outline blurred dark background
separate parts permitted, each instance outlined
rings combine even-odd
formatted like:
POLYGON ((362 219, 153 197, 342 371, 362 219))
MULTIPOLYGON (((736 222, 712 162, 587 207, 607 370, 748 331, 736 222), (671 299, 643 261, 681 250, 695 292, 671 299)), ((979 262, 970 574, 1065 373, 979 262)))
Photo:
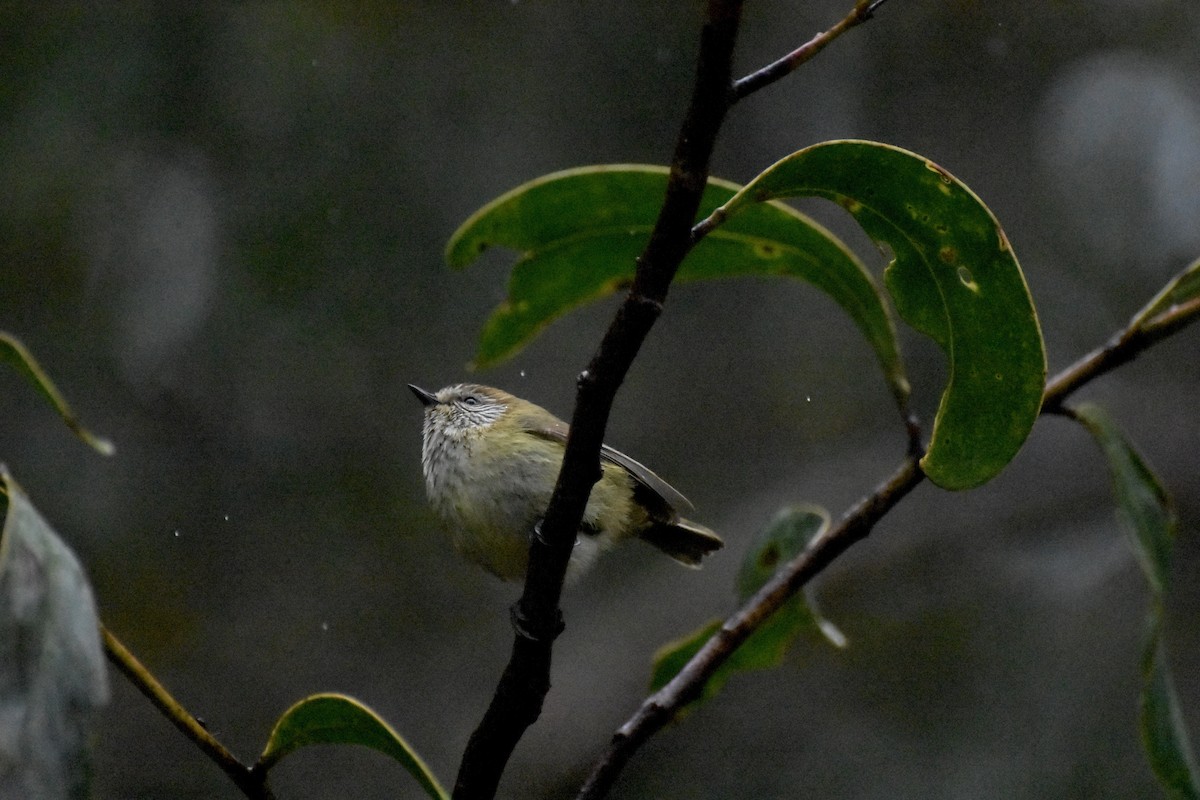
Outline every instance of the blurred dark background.
MULTIPOLYGON (((419 462, 420 409, 403 385, 439 386, 469 378, 501 386, 568 416, 578 374, 616 305, 610 300, 562 319, 509 364, 471 377, 465 369, 484 318, 503 297, 510 255, 497 252, 462 274, 446 270, 440 256, 449 234, 475 208, 516 184, 556 169, 599 162, 666 162, 689 90, 701 3, 463 3, 0 4, 0 328, 23 338, 89 425, 118 444, 114 459, 90 453, 14 373, 0 372, 0 456, 89 569, 104 620, 242 758, 253 761, 279 712, 309 692, 347 691, 381 711, 448 784, 509 652, 508 605, 520 591, 457 559, 425 505, 419 462)), ((848 650, 803 645, 780 670, 736 678, 717 699, 653 740, 623 775, 619 797, 1120 798, 1157 796, 1135 729, 1140 657, 1149 592, 1113 515, 1108 479, 1095 447, 1072 423, 1046 419, 1004 475, 967 495, 923 486, 816 584, 823 609, 851 639, 848 650)), ((862 137, 892 142, 932 158, 972 186, 1006 226, 1042 316, 1052 373, 1100 343, 1200 250, 1200 7, 1190 0, 894 1, 795 75, 735 108, 718 145, 713 173, 742 183, 785 154, 825 138, 862 137)), ((889 473, 904 453, 904 436, 869 350, 832 302, 805 285, 744 281, 678 286, 618 399, 607 440, 647 462, 684 492, 730 545, 701 572, 684 571, 637 543, 613 553, 564 599, 567 622, 544 715, 519 746, 502 788, 503 797, 569 797, 604 743, 644 695, 653 649, 730 608, 743 544, 785 504, 809 500, 838 513, 889 473)), ((1190 329, 1082 393, 1107 406, 1176 495, 1182 523, 1166 634, 1186 718, 1200 731, 1199 332, 1190 329)), ((117 675, 95 744, 97 798, 238 798, 236 788, 117 675)), ((281 764, 272 781, 280 798, 417 797, 415 786, 395 763, 366 750, 305 750, 281 764)), ((737 71, 749 72, 835 22, 850 2, 748 3, 737 71)), ((930 419, 945 371, 937 349, 907 333, 904 342, 920 411, 930 419)), ((843 235, 878 270, 883 259, 836 207, 800 204, 843 235)))

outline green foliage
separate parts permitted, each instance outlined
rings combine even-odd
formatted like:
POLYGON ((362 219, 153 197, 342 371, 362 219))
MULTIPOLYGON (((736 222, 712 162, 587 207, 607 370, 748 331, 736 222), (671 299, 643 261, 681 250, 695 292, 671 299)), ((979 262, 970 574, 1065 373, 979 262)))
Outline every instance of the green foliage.
POLYGON ((6 470, 0 467, 0 512, 4 516, 0 536, 0 679, 0 785, 0 797, 88 797, 88 744, 96 711, 108 700, 108 685, 95 605, 88 580, 73 553, 44 520, 6 470))
POLYGON ((21 342, 6 332, 0 331, 0 363, 6 363, 27 379, 34 387, 55 409, 66 423, 84 442, 103 455, 112 455, 116 450, 109 440, 94 435, 81 424, 61 394, 33 357, 21 342))
POLYGON ((939 344, 949 359, 949 376, 921 468, 940 487, 959 490, 975 487, 995 476, 1017 453, 1039 414, 1046 369, 1040 326, 1021 270, 1006 236, 992 213, 970 189, 936 164, 914 153, 874 142, 836 141, 815 145, 788 156, 763 172, 721 210, 729 217, 758 202, 796 196, 820 196, 842 205, 874 240, 891 248, 894 259, 885 271, 885 282, 903 319, 939 344))
POLYGON ((1141 732, 1152 769, 1169 796, 1178 800, 1195 800, 1200 797, 1200 778, 1179 707, 1162 640, 1164 595, 1169 584, 1171 552, 1177 526, 1177 519, 1169 497, 1152 470, 1128 443, 1106 412, 1094 405, 1084 405, 1075 410, 1075 416, 1096 439, 1106 457, 1113 479, 1118 515, 1128 533, 1153 594, 1147 641, 1142 661, 1143 687, 1141 702, 1141 732))
POLYGON ((1117 503, 1117 513, 1123 525, 1130 534, 1134 549, 1155 597, 1161 597, 1168 589, 1171 554, 1177 521, 1167 493, 1154 474, 1135 450, 1129 445, 1106 412, 1099 406, 1084 404, 1075 410, 1076 417, 1095 438, 1105 456, 1112 475, 1117 503))
MULTIPOLYGON (((994 477, 1020 449, 1039 413, 1047 367, 1038 320, 1020 267, 999 222, 969 188, 929 160, 898 148, 864 141, 835 141, 809 147, 779 161, 743 188, 711 179, 700 210, 714 224, 680 266, 680 281, 752 275, 778 275, 804 279, 827 293, 848 313, 871 344, 902 412, 909 393, 888 309, 866 268, 833 235, 799 213, 768 200, 800 196, 823 197, 844 206, 871 237, 895 254, 884 280, 903 319, 938 343, 949 359, 949 376, 921 468, 932 481, 947 489, 969 489, 994 477)), ((478 211, 452 236, 446 258, 454 268, 470 264, 487 246, 505 246, 521 253, 510 278, 508 298, 485 323, 476 364, 489 365, 514 353, 553 320, 580 305, 615 292, 632 280, 635 261, 652 230, 666 185, 667 170, 653 167, 612 166, 583 168, 546 176, 514 189, 478 211)))
MULTIPOLYGON (((837 647, 844 647, 847 641, 838 629, 820 616, 806 591, 792 597, 754 633, 717 669, 704 686, 700 701, 713 697, 733 675, 744 671, 768 669, 779 666, 797 637, 803 633, 819 633, 837 647)), ((737 580, 739 599, 744 601, 759 590, 780 567, 801 553, 810 541, 828 528, 830 520, 826 510, 813 506, 786 508, 760 532, 745 555, 737 580)), ((656 690, 667 684, 722 626, 720 619, 709 622, 682 638, 663 646, 654 656, 650 689, 656 690)))
MULTIPOLYGON (((657 217, 667 183, 668 171, 661 167, 616 165, 581 168, 548 175, 517 187, 477 211, 451 237, 445 258, 456 269, 470 264, 489 246, 503 246, 521 253, 510 277, 507 300, 494 311, 481 334, 476 366, 490 366, 514 354, 555 319, 584 304, 612 294, 633 281, 636 258, 644 248, 657 217)), ((781 204, 760 204, 719 227, 699 242, 682 264, 676 279, 681 282, 745 276, 777 276, 805 280, 823 291, 843 308, 872 346, 894 396, 903 409, 909 391, 896 342, 895 329, 877 285, 860 261, 832 234, 807 217, 781 204)), ((737 185, 711 178, 699 209, 703 216, 735 196, 737 185)))
POLYGON ((256 767, 260 770, 268 770, 285 756, 302 747, 318 744, 352 744, 372 748, 396 760, 411 774, 428 796, 437 800, 446 800, 449 796, 428 767, 408 743, 372 710, 352 698, 337 694, 318 694, 303 699, 287 710, 277 721, 256 767))

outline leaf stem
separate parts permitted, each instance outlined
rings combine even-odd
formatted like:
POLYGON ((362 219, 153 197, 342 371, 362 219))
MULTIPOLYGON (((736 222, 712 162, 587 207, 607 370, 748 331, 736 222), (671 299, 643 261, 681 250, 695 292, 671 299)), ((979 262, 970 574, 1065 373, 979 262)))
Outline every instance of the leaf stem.
POLYGON ((187 711, 110 630, 101 624, 100 630, 107 657, 156 708, 223 770, 245 795, 252 800, 273 800, 273 796, 262 775, 254 773, 244 765, 191 714, 187 711))

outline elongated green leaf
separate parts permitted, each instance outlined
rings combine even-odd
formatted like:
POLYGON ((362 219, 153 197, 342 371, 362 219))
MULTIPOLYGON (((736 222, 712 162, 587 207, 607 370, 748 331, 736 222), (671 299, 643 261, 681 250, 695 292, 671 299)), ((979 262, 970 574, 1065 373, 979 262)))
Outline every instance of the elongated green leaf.
POLYGON ((1142 665, 1144 685, 1142 694, 1140 719, 1143 742, 1154 774, 1169 796, 1175 800, 1197 800, 1200 796, 1200 772, 1196 764, 1158 628, 1161 624, 1161 611, 1148 638, 1142 665))
POLYGON ((61 394, 24 345, 17 339, 6 332, 0 331, 0 362, 7 363, 26 378, 43 397, 52 405, 72 431, 81 439, 98 452, 104 455, 112 455, 116 450, 109 440, 94 435, 81 424, 61 394))
POLYGON ((351 744, 369 747, 395 759, 416 779, 427 795, 435 800, 446 800, 449 796, 428 767, 407 742, 374 712, 353 698, 338 694, 319 694, 305 698, 289 708, 276 723, 256 768, 266 771, 288 754, 302 747, 317 744, 351 744))
MULTIPOLYGON (((748 638, 710 678, 702 691, 700 701, 713 697, 732 676, 740 672, 773 668, 780 665, 797 636, 805 632, 819 633, 837 647, 846 647, 846 639, 834 625, 821 617, 806 591, 793 597, 748 638)), ((738 578, 738 595, 743 602, 759 590, 780 567, 802 552, 809 542, 829 526, 829 517, 826 510, 813 506, 784 509, 760 534, 746 554, 738 578)), ((713 620, 679 640, 666 644, 654 656, 650 689, 656 690, 667 684, 721 627, 722 620, 713 620)))
POLYGON ((965 185, 928 159, 892 146, 862 141, 835 141, 812 146, 791 155, 766 170, 728 202, 721 213, 733 219, 765 200, 802 196, 824 197, 845 207, 873 239, 890 247, 895 258, 885 272, 885 282, 903 319, 936 341, 948 356, 950 371, 922 467, 929 479, 947 489, 967 489, 988 481, 1014 457, 1031 429, 1040 409, 1046 366, 1039 323, 1023 276, 1008 240, 990 210, 965 185))
POLYGON ((108 698, 108 683, 96 609, 90 586, 77 558, 50 527, 9 474, 0 465, 0 514, 4 518, 0 536, 0 769, 0 798, 89 798, 89 748, 97 713, 108 698))
POLYGON ((1162 597, 1168 588, 1171 557, 1177 519, 1168 495, 1158 479, 1135 450, 1127 443, 1115 424, 1103 409, 1093 404, 1084 404, 1075 409, 1075 416, 1095 438, 1106 458, 1113 480, 1118 516, 1128 533, 1144 573, 1156 597, 1162 597))
POLYGON ((1143 740, 1152 769, 1169 796, 1178 800, 1198 800, 1200 796, 1200 777, 1180 710, 1161 635, 1164 599, 1169 581, 1172 545, 1177 527, 1177 519, 1169 496, 1152 470, 1129 444, 1104 410, 1089 403, 1076 409, 1075 416, 1095 438, 1106 457, 1113 479, 1119 518, 1126 529, 1153 593, 1148 635, 1142 662, 1143 686, 1141 701, 1141 728, 1143 740))
POLYGON ((1200 299, 1200 260, 1197 260, 1173 279, 1142 309, 1133 318, 1132 327, 1143 329, 1153 325, 1163 315, 1180 306, 1200 299))
MULTIPOLYGON (((631 165, 586 167, 548 175, 514 189, 476 212, 450 239, 445 257, 453 268, 465 267, 489 246, 507 247, 521 253, 509 281, 508 297, 485 324, 475 365, 487 367, 514 354, 552 321, 580 305, 612 294, 633 280, 635 261, 647 242, 666 189, 668 174, 665 168, 631 165)), ((874 349, 892 392, 903 410, 908 391, 892 321, 876 284, 862 264, 836 237, 803 215, 781 204, 761 204, 713 231, 696 246, 683 263, 677 277, 684 281, 755 275, 789 277, 810 282, 837 302, 849 315, 874 349)), ((705 215, 734 196, 738 186, 712 178, 706 190, 699 213, 705 215)))

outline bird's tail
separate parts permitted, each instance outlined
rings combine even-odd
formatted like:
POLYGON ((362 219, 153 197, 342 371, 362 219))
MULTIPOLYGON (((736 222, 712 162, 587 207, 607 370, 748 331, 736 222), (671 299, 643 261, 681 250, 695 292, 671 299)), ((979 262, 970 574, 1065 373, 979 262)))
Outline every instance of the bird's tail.
POLYGON ((709 529, 685 519, 678 519, 671 523, 655 522, 638 534, 640 538, 659 549, 680 563, 697 569, 705 556, 723 547, 723 540, 709 529))

